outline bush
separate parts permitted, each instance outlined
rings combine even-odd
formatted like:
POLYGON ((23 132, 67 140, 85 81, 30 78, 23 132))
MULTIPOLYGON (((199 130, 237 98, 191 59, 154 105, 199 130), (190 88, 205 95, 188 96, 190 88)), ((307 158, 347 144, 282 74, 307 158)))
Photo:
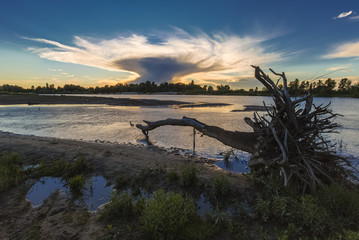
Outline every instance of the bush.
POLYGON ((23 161, 19 154, 13 153, 8 153, 6 154, 2 154, 0 158, 0 192, 4 191, 8 189, 12 186, 14 186, 25 180, 26 176, 26 175, 23 169, 23 161))
POLYGON ((230 183, 228 177, 224 175, 217 175, 212 178, 211 183, 210 191, 212 196, 218 198, 222 198, 226 196, 230 193, 231 189, 230 183))
POLYGON ((171 192, 166 193, 161 189, 154 193, 154 198, 148 201, 147 205, 144 209, 142 215, 140 219, 140 223, 142 224, 142 229, 145 234, 155 239, 174 239, 191 221, 196 215, 196 205, 192 198, 187 197, 183 197, 179 194, 171 192))
POLYGON ((170 182, 175 182, 178 178, 178 176, 176 172, 172 170, 173 171, 171 171, 167 174, 167 178, 168 178, 170 182))
POLYGON ((197 169, 194 164, 186 166, 181 170, 180 179, 180 181, 181 185, 187 187, 187 186, 191 186, 196 185, 197 181, 197 169))
POLYGON ((101 215, 101 218, 107 220, 114 220, 124 218, 128 220, 132 219, 138 213, 142 211, 144 204, 144 199, 141 199, 136 203, 134 196, 132 194, 125 192, 119 193, 118 191, 114 191, 111 198, 110 202, 106 205, 105 206, 104 210, 101 215))

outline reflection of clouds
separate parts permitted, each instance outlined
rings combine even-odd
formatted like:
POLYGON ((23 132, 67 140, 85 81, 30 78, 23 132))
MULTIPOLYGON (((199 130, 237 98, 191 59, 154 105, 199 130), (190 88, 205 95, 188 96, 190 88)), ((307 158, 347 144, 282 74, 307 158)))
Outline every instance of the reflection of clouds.
POLYGON ((134 34, 126 37, 122 36, 108 40, 104 39, 86 38, 75 36, 74 41, 74 46, 70 46, 46 39, 30 38, 26 39, 46 44, 53 47, 32 47, 28 49, 43 58, 56 61, 79 64, 114 71, 120 71, 130 73, 127 80, 149 81, 160 82, 174 80, 180 81, 186 78, 192 78, 202 81, 219 79, 231 81, 235 80, 239 74, 246 74, 252 71, 251 64, 258 65, 266 64, 280 60, 284 54, 279 52, 270 52, 262 45, 267 39, 251 37, 241 37, 233 35, 217 34, 210 36, 203 33, 193 35, 178 29, 173 33, 163 35, 158 41, 151 41, 146 36, 134 34))

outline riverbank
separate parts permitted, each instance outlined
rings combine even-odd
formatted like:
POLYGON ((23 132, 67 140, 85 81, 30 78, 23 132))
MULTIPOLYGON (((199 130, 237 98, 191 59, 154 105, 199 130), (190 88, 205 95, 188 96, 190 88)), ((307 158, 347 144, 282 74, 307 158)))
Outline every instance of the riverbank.
MULTIPOLYGON (((235 174, 224 171, 215 165, 213 160, 192 156, 186 156, 175 153, 170 153, 163 149, 143 147, 132 145, 123 145, 112 143, 100 143, 79 141, 23 135, 1 132, 0 137, 0 152, 15 152, 21 155, 24 160, 24 165, 37 165, 41 162, 46 165, 61 159, 67 162, 72 162, 82 157, 92 169, 90 175, 100 175, 106 177, 108 185, 115 184, 119 176, 124 176, 129 179, 147 178, 146 182, 150 181, 153 189, 168 186, 167 173, 178 173, 188 165, 194 166, 198 171, 197 176, 200 182, 204 183, 217 174, 223 174, 227 176, 236 191, 243 192, 246 187, 245 177, 241 174, 235 174), (165 177, 158 178, 157 174, 165 177), (155 176, 156 182, 151 178, 155 176)), ((90 214, 84 206, 73 205, 70 197, 60 191, 53 193, 41 206, 34 208, 25 198, 26 193, 37 180, 29 179, 22 184, 11 188, 0 195, 0 239, 25 239, 29 236, 39 237, 35 239, 51 239, 55 238, 68 239, 98 239, 107 234, 106 225, 99 218, 101 214, 97 211, 90 214)), ((124 239, 131 239, 127 235, 124 239)))
POLYGON ((347 189, 337 184, 328 185, 314 193, 301 195, 283 187, 282 180, 269 176, 252 174, 247 177, 241 174, 227 172, 217 167, 212 160, 189 155, 185 156, 177 153, 169 153, 164 149, 106 143, 98 143, 32 136, 27 136, 0 132, 0 239, 175 239, 334 239, 357 239, 359 235, 359 192, 357 188, 347 189), (77 181, 83 177, 89 181, 92 176, 105 176, 108 185, 113 185, 112 197, 108 204, 100 206, 97 211, 90 212, 86 204, 81 203, 87 196, 81 192, 86 182, 77 181), (54 191, 36 208, 27 199, 27 195, 35 184, 41 185, 47 176, 61 179, 68 191, 54 191))
POLYGON ((119 98, 108 97, 84 96, 77 96, 55 95, 45 95, 23 94, 10 94, 6 95, 0 95, 0 105, 17 105, 21 104, 32 105, 54 105, 63 104, 67 105, 82 104, 102 104, 114 106, 136 106, 143 107, 150 106, 174 106, 182 108, 201 107, 217 107, 231 105, 224 103, 196 103, 180 101, 170 100, 143 99, 119 98))

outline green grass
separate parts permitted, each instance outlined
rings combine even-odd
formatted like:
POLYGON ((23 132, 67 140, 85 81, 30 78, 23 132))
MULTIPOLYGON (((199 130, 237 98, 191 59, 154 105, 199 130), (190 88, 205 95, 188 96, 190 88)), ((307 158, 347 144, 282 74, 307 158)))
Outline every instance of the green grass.
POLYGON ((137 216, 140 211, 141 211, 143 204, 143 200, 136 200, 134 196, 131 193, 114 191, 112 194, 110 202, 106 205, 102 213, 101 214, 101 218, 107 221, 115 220, 120 219, 125 219, 130 220, 137 216))
POLYGON ((70 162, 62 159, 58 159, 49 161, 42 161, 38 167, 32 170, 32 177, 36 177, 39 178, 43 176, 63 177, 64 178, 68 179, 77 175, 82 174, 86 174, 90 172, 91 172, 92 168, 86 161, 83 157, 79 157, 74 160, 75 161, 70 162))
POLYGON ((19 154, 15 153, 2 153, 0 159, 0 192, 7 191, 10 187, 15 186, 22 182, 26 179, 26 173, 23 168, 23 160, 19 154))
POLYGON ((81 174, 80 174, 73 177, 69 178, 69 182, 70 190, 73 195, 81 195, 86 187, 86 178, 81 174))
POLYGON ((180 174, 180 181, 181 185, 185 187, 194 186, 196 185, 198 180, 197 177, 197 169, 195 165, 193 164, 189 165, 188 165, 182 168, 180 174))
POLYGON ((227 196, 231 193, 231 186, 228 177, 224 175, 216 175, 211 179, 210 192, 213 197, 219 198, 223 198, 227 196))
POLYGON ((140 222, 142 227, 142 231, 148 236, 154 239, 175 239, 188 224, 190 224, 196 215, 196 205, 192 198, 187 197, 183 197, 179 194, 171 192, 167 193, 161 189, 156 191, 153 199, 149 200, 140 218, 140 222))

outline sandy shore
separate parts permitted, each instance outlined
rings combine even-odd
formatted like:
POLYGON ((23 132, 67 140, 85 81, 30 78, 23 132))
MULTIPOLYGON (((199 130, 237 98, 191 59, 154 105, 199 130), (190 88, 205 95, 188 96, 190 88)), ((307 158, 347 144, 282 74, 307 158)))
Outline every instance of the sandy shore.
POLYGON ((29 162, 35 162, 41 159, 51 160, 52 159, 63 159, 71 161, 80 156, 85 157, 95 169, 97 172, 102 174, 110 180, 117 175, 122 173, 131 174, 135 174, 147 167, 155 167, 159 165, 165 166, 169 170, 176 169, 190 162, 194 162, 201 165, 206 169, 213 171, 224 171, 213 164, 216 161, 195 156, 184 156, 177 153, 172 153, 168 152, 164 149, 160 149, 155 147, 144 147, 136 145, 131 145, 112 143, 100 143, 72 140, 33 136, 22 135, 4 132, 0 134, 0 151, 17 152, 23 155, 29 162))

